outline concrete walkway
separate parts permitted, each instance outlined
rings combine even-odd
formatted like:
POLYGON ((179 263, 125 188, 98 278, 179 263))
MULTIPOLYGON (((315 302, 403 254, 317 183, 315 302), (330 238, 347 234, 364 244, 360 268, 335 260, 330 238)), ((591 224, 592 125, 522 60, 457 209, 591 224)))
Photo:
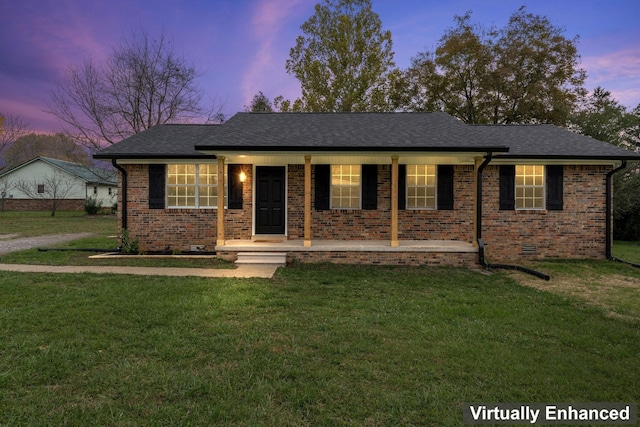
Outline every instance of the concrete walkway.
MULTIPOLYGON (((273 264, 239 264, 236 269, 173 268, 167 267, 136 267, 114 266, 59 266, 12 264, 0 264, 0 271, 44 273, 84 273, 107 274, 122 274, 154 276, 203 277, 214 278, 218 277, 227 278, 272 278, 279 265, 273 264)), ((0 255, 12 252, 38 247, 49 246, 90 236, 93 233, 76 233, 74 234, 65 234, 38 236, 29 238, 17 238, 18 234, 0 234, 0 255)))
POLYGON ((0 264, 0 271, 44 273, 84 273, 107 274, 128 274, 133 275, 156 276, 204 277, 213 278, 219 277, 224 278, 272 278, 279 265, 251 264, 244 264, 238 265, 236 269, 212 269, 190 268, 150 267, 99 266, 58 266, 36 265, 12 264, 0 264))

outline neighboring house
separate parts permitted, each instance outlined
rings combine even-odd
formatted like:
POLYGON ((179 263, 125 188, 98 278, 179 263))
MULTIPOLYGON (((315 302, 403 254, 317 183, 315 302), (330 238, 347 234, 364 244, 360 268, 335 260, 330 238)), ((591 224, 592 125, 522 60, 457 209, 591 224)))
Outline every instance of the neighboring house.
POLYGON ((281 251, 291 260, 396 264, 478 265, 480 241, 490 262, 510 262, 546 258, 605 258, 611 248, 611 177, 626 160, 640 161, 640 155, 551 125, 467 125, 444 113, 239 113, 221 125, 159 125, 100 151, 95 158, 110 159, 120 172, 120 223, 144 250, 187 250, 196 247, 232 256, 243 251, 281 251), (225 194, 224 210, 218 209, 220 194, 225 194))
POLYGON ((37 157, 0 174, 0 196, 2 200, 0 207, 6 210, 48 210, 52 198, 60 199, 59 210, 75 210, 82 209, 86 199, 93 196, 105 207, 112 207, 117 200, 117 176, 115 172, 87 166, 62 160, 45 157, 37 157))

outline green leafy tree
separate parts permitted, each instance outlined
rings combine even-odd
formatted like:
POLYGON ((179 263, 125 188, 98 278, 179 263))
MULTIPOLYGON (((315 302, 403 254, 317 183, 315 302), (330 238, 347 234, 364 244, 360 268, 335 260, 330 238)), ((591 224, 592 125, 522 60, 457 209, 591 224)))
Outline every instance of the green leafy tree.
POLYGON ((605 141, 618 146, 632 149, 638 145, 637 133, 640 121, 640 116, 628 112, 626 108, 613 98, 610 92, 601 87, 597 87, 589 97, 587 97, 582 108, 573 115, 571 121, 578 131, 583 134, 590 136, 601 141, 605 141))
MULTIPOLYGON (((590 96, 586 98, 579 111, 575 113, 571 119, 571 128, 585 135, 625 148, 636 151, 640 149, 640 105, 631 112, 617 101, 610 92, 601 87, 597 87, 590 96)), ((640 174, 638 174, 638 165, 630 165, 625 172, 620 172, 614 176, 614 238, 621 240, 640 240, 640 174)))
POLYGON ((426 111, 443 110, 470 123, 486 122, 486 111, 483 118, 482 104, 486 104, 489 78, 487 71, 491 66, 492 58, 489 46, 483 40, 482 28, 470 25, 470 12, 461 17, 455 17, 457 26, 446 31, 435 52, 422 52, 412 59, 412 66, 405 72, 413 92, 409 97, 409 109, 415 111, 426 111))
POLYGON ((412 64, 405 73, 405 85, 404 108, 408 110, 443 110, 468 123, 552 123, 561 125, 565 123, 584 93, 583 85, 586 74, 578 65, 577 38, 567 40, 561 28, 553 26, 546 17, 527 13, 523 7, 514 13, 505 27, 485 29, 481 26, 471 24, 471 13, 455 18, 456 26, 447 30, 437 45, 435 52, 422 52, 412 59, 412 64))
POLYGON ((614 239, 619 240, 636 241, 640 240, 640 175, 637 170, 637 166, 630 171, 615 177, 614 184, 614 239))
POLYGON ((254 96, 249 106, 245 106, 245 112, 263 113, 267 113, 275 111, 273 105, 271 102, 263 93, 262 91, 258 91, 260 92, 254 96))
POLYGON ((315 6, 315 14, 306 21, 301 27, 304 34, 298 37, 295 45, 290 51, 290 58, 286 62, 286 69, 289 74, 295 76, 301 83, 302 97, 292 102, 279 97, 275 101, 276 107, 282 111, 325 111, 329 112, 356 111, 386 111, 392 108, 390 74, 394 68, 391 33, 383 30, 381 21, 377 13, 373 12, 370 0, 325 0, 315 6))

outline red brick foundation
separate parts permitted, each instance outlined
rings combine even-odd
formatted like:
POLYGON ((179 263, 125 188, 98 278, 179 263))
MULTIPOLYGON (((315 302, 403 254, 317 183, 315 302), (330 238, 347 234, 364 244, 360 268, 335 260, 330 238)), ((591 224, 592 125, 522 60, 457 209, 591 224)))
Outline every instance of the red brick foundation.
MULTIPOLYGON (((12 198, 0 201, 0 209, 7 211, 51 211, 51 200, 19 199, 12 198)), ((84 199, 65 199, 59 201, 58 207, 55 209, 62 211, 76 211, 84 209, 84 199)))

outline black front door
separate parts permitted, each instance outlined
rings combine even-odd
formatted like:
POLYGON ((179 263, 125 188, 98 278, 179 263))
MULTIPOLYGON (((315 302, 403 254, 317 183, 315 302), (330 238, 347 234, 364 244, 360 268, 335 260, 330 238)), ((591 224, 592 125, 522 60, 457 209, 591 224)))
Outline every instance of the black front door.
POLYGON ((271 167, 257 166, 256 169, 256 230, 256 234, 285 234, 285 167, 271 167))

